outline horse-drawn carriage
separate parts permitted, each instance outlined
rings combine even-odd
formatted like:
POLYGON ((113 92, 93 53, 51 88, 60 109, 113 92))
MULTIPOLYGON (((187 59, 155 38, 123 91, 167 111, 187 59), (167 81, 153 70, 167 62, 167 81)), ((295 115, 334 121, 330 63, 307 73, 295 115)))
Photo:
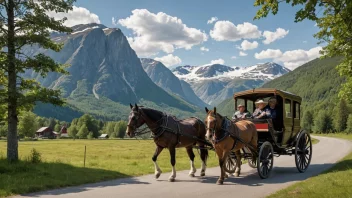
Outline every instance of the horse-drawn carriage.
MULTIPOLYGON (((259 176, 262 178, 267 178, 272 170, 274 160, 274 156, 287 155, 294 155, 296 166, 299 172, 305 172, 309 166, 312 156, 312 144, 310 134, 300 128, 300 105, 302 100, 301 97, 285 91, 274 89, 253 89, 240 92, 234 94, 235 106, 240 103, 245 105, 245 108, 253 112, 255 108, 255 101, 259 99, 265 99, 275 97, 277 101, 276 109, 277 113, 277 119, 247 119, 255 124, 258 136, 258 143, 257 150, 252 150, 250 145, 242 149, 242 157, 248 160, 248 164, 253 168, 257 168, 259 176)), ((232 173, 235 167, 234 153, 232 153, 225 163, 225 171, 232 173)))
POLYGON ((241 158, 247 159, 251 168, 257 168, 258 173, 261 178, 267 178, 272 170, 274 160, 274 156, 287 155, 295 155, 296 166, 299 172, 305 172, 310 163, 312 155, 312 144, 310 134, 300 129, 300 110, 301 98, 291 93, 274 89, 253 89, 240 92, 234 94, 235 106, 240 102, 245 105, 245 108, 253 112, 255 108, 255 101, 259 99, 265 99, 271 97, 275 97, 278 103, 275 109, 277 114, 276 119, 248 119, 234 122, 216 112, 216 108, 209 110, 206 107, 207 116, 204 122, 200 119, 195 117, 179 120, 174 117, 160 111, 152 109, 130 105, 131 109, 127 130, 127 134, 131 137, 145 133, 146 128, 152 132, 154 141, 156 145, 156 149, 152 158, 155 168, 155 177, 159 178, 161 171, 157 163, 157 158, 161 151, 165 148, 169 150, 171 159, 172 172, 169 178, 170 181, 175 181, 176 174, 175 165, 176 161, 175 154, 175 148, 185 147, 191 162, 191 169, 189 175, 194 177, 196 170, 194 163, 194 154, 192 149, 196 147, 200 149, 200 156, 202 161, 201 176, 205 176, 206 162, 208 155, 208 149, 215 150, 219 158, 221 175, 217 183, 222 184, 225 177, 225 172, 231 173, 235 173, 235 176, 240 174, 241 162, 241 158), (146 123, 147 127, 139 131, 136 130, 146 123))

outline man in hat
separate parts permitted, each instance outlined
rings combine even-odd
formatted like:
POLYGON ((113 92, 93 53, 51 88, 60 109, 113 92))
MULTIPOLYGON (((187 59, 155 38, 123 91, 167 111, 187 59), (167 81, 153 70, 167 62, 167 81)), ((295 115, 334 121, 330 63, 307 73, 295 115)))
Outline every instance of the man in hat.
POLYGON ((240 120, 244 119, 249 118, 251 117, 250 112, 246 111, 245 106, 243 104, 239 104, 237 108, 237 110, 234 114, 232 118, 234 120, 240 120))
POLYGON ((267 117, 266 113, 265 108, 267 104, 266 102, 262 100, 258 100, 258 101, 254 103, 258 106, 257 107, 252 116, 254 118, 258 119, 262 118, 266 118, 267 117))
POLYGON ((265 108, 266 116, 273 119, 276 119, 277 117, 276 107, 277 101, 275 97, 271 97, 268 101, 268 106, 265 108))

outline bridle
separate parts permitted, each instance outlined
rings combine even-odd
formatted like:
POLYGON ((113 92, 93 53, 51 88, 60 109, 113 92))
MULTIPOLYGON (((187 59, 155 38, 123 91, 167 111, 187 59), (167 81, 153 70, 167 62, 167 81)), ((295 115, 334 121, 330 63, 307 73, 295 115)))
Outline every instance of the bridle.
MULTIPOLYGON (((148 127, 145 128, 140 131, 135 131, 141 126, 137 126, 138 122, 139 119, 144 117, 142 113, 141 112, 142 109, 138 109, 138 111, 132 110, 134 111, 130 112, 134 114, 133 123, 127 125, 127 126, 132 128, 133 129, 133 133, 138 136, 139 135, 146 133, 148 133, 148 131, 145 131, 149 128, 148 127)), ((157 134, 152 131, 161 127, 161 125, 157 123, 161 122, 160 121, 164 120, 165 116, 166 117, 168 116, 164 113, 163 113, 164 115, 158 120, 153 122, 154 126, 155 125, 157 126, 154 128, 150 128, 149 127, 150 133, 151 131, 154 135, 157 134)), ((141 127, 143 125, 142 123, 141 127)), ((159 133, 158 131, 157 133, 159 133)))

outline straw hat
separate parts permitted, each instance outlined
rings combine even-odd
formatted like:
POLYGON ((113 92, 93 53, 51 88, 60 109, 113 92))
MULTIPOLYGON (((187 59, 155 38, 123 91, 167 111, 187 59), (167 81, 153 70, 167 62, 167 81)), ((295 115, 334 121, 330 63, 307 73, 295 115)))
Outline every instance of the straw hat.
POLYGON ((237 106, 237 108, 242 107, 246 107, 242 104, 240 104, 237 106))
POLYGON ((262 100, 257 100, 259 101, 255 102, 255 104, 266 104, 268 103, 262 100))

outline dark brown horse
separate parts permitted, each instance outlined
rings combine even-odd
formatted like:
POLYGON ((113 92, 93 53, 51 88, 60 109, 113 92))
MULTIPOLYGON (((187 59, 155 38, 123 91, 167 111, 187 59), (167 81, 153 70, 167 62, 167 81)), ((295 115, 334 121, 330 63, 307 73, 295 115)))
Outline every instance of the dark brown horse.
POLYGON ((155 152, 152 158, 155 166, 155 177, 158 178, 162 172, 157 163, 157 158, 164 148, 168 149, 170 153, 172 169, 172 173, 168 181, 174 181, 176 177, 176 172, 175 167, 176 161, 175 156, 177 148, 185 147, 191 162, 191 168, 189 175, 193 177, 196 171, 194 164, 194 160, 195 156, 192 149, 194 145, 198 145, 200 148, 200 155, 202 162, 201 172, 200 175, 205 176, 206 162, 209 152, 205 149, 205 135, 206 131, 204 123, 197 118, 189 118, 182 120, 178 120, 175 118, 162 112, 152 109, 142 107, 138 107, 135 103, 135 106, 130 105, 132 111, 130 112, 128 125, 126 133, 131 137, 134 137, 136 133, 136 129, 145 124, 147 125, 152 132, 156 146, 155 152))
POLYGON ((254 150, 257 150, 257 139, 258 141, 257 131, 255 126, 252 122, 245 120, 239 121, 235 123, 222 116, 216 112, 216 107, 213 111, 206 108, 207 116, 205 122, 207 127, 207 131, 206 135, 207 139, 211 141, 219 159, 219 163, 221 171, 221 174, 216 184, 223 184, 224 178, 225 178, 224 163, 231 151, 234 151, 236 154, 236 165, 235 176, 239 176, 241 168, 241 155, 240 150, 249 144, 253 147, 254 150))

